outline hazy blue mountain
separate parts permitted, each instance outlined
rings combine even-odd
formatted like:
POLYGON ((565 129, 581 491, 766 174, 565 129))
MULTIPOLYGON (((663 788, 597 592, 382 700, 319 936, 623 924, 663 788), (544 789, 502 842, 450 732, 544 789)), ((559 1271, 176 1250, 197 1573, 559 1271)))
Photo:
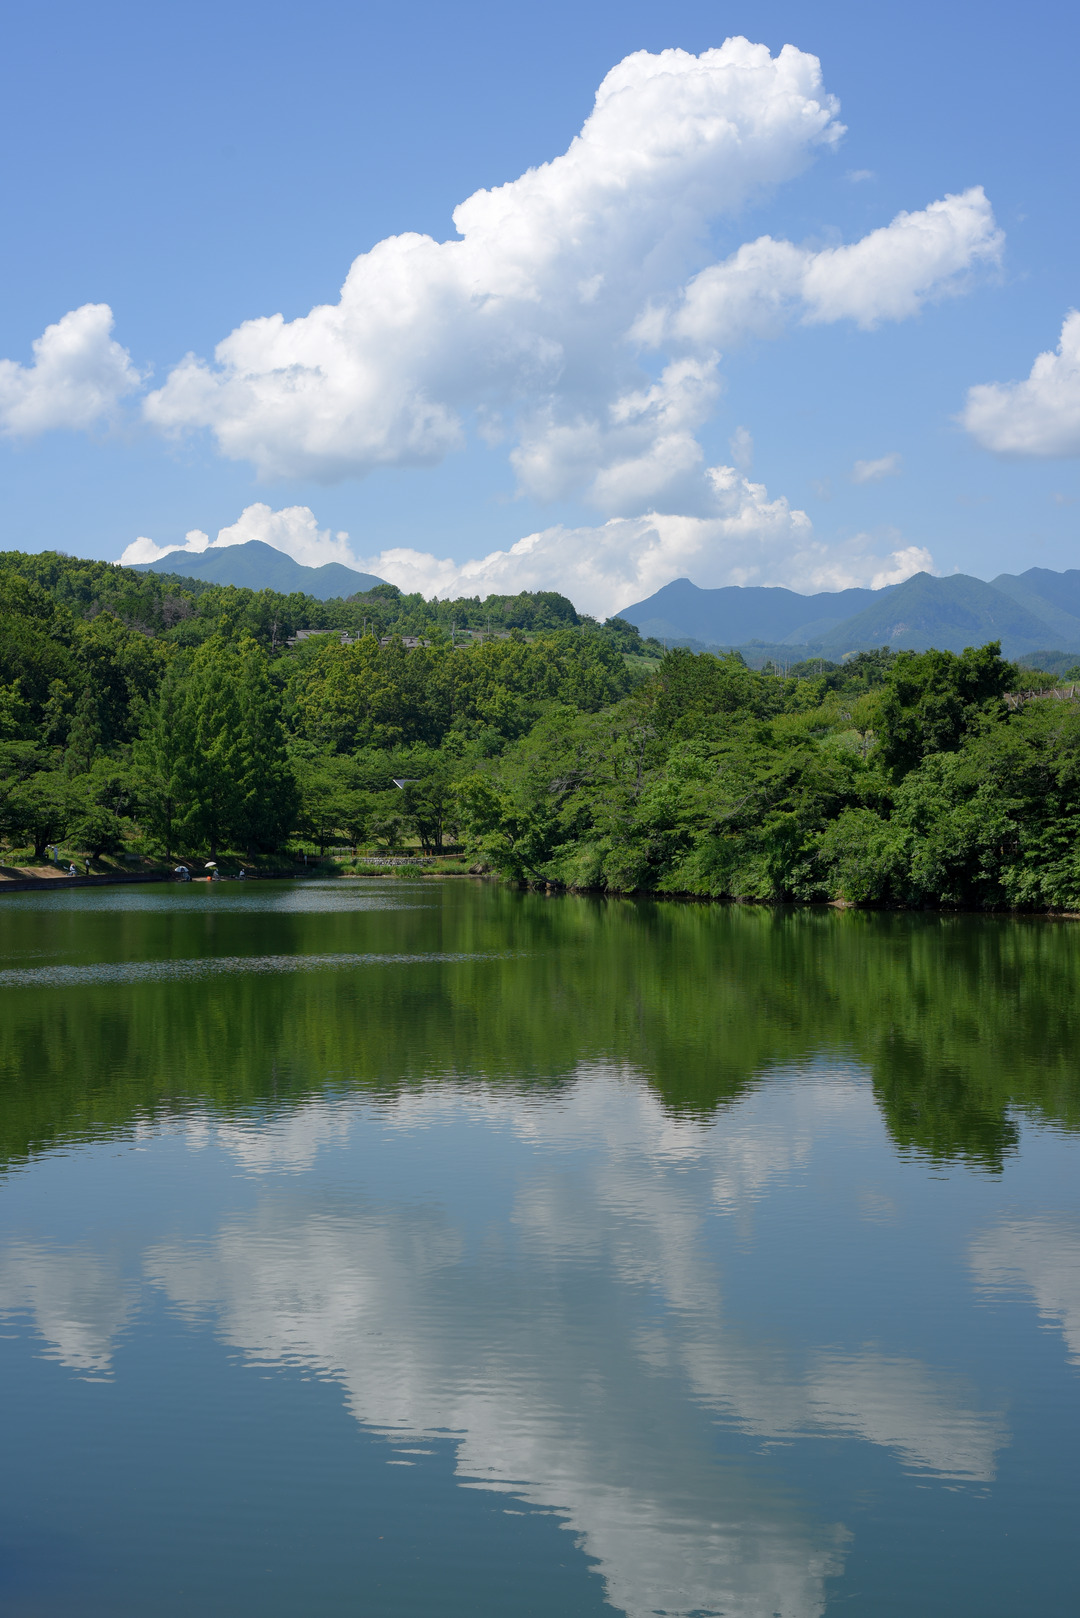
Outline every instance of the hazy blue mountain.
POLYGON ((1080 657, 1076 651, 1067 651, 1042 649, 1032 653, 1020 655, 1017 660, 1021 668, 1037 669, 1059 676, 1071 675, 1075 679, 1073 672, 1080 664, 1080 657))
POLYGON ((832 654, 887 644, 921 651, 933 647, 955 650, 1000 639, 1005 656, 1014 656, 1046 646, 1049 640, 1080 647, 1080 621, 1059 614, 1060 621, 1052 625, 1040 614, 984 581, 963 574, 940 578, 921 572, 891 590, 860 613, 821 638, 824 650, 832 654))
POLYGON ((1056 627, 1061 623, 1063 633, 1070 633, 1065 625, 1080 619, 1080 568, 1057 572, 1040 568, 1032 568, 1019 575, 1003 574, 991 581, 992 585, 1056 627))
POLYGON ((250 588, 254 590, 269 589, 285 594, 301 592, 322 600, 349 596, 369 589, 383 581, 373 575, 358 572, 341 564, 331 563, 316 567, 302 565, 284 553, 259 540, 227 547, 212 548, 200 553, 172 552, 152 563, 136 565, 136 570, 192 576, 214 583, 250 588))
POLYGON ((644 634, 671 641, 693 640, 717 646, 747 646, 755 642, 791 649, 792 660, 821 653, 834 660, 852 651, 883 645, 919 650, 933 646, 954 651, 1000 638, 1006 656, 1015 657, 1053 647, 1064 653, 1080 651, 1080 569, 1060 574, 1033 568, 1021 576, 1004 575, 992 584, 963 574, 940 578, 922 572, 901 584, 874 591, 866 589, 803 595, 782 588, 743 587, 703 590, 682 578, 621 613, 644 634))
POLYGON ((886 594, 862 588, 805 595, 780 587, 732 586, 703 590, 684 578, 675 580, 644 601, 620 611, 619 615, 638 627, 643 636, 654 635, 660 639, 691 638, 716 645, 736 645, 755 640, 803 644, 816 639, 886 594))

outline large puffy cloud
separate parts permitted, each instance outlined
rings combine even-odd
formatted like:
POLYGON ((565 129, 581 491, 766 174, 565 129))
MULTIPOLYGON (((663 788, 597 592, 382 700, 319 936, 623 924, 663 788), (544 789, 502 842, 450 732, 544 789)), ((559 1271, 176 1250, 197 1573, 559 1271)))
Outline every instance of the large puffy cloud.
POLYGON ((0 429, 6 436, 31 436, 56 428, 87 429, 113 414, 120 400, 140 387, 141 377, 131 363, 129 352, 112 338, 113 314, 108 304, 87 304, 66 314, 33 342, 34 363, 27 367, 9 359, 0 360, 0 429))
POLYGON ((1000 454, 1043 457, 1080 455, 1080 312, 1073 310, 1066 315, 1057 349, 1038 354, 1028 378, 1018 382, 981 384, 971 387, 961 419, 965 427, 983 447, 1000 454))
POLYGON ((694 436, 717 396, 716 343, 781 324, 793 308, 808 322, 849 319, 866 328, 915 313, 926 299, 956 288, 965 270, 999 252, 1000 238, 981 187, 937 202, 847 246, 813 251, 765 237, 699 274, 677 295, 680 279, 707 260, 709 225, 767 187, 791 178, 842 133, 815 58, 788 46, 776 56, 740 37, 695 57, 683 51, 633 54, 611 71, 598 91, 594 110, 565 154, 497 189, 475 193, 455 211, 459 241, 404 234, 381 242, 353 263, 339 300, 288 323, 281 315, 248 321, 219 343, 214 366, 190 354, 145 404, 149 419, 168 432, 207 427, 226 456, 252 460, 264 475, 302 475, 329 480, 384 465, 433 462, 464 442, 471 418, 487 434, 510 431, 517 440, 512 457, 522 489, 542 498, 581 496, 609 514, 629 517, 653 507, 691 511, 702 503, 702 457, 694 436), (644 345, 673 347, 659 379, 637 368, 634 350, 644 345))
POLYGON ((716 357, 685 357, 666 366, 655 384, 632 387, 614 397, 603 420, 583 414, 562 421, 556 403, 522 423, 521 440, 511 456, 521 487, 542 500, 575 491, 599 509, 629 517, 655 508, 706 511, 715 505, 715 495, 695 431, 708 416, 719 390, 716 357))
POLYGON ((731 343, 749 335, 773 336, 792 318, 809 325, 850 320, 863 329, 914 316, 927 301, 963 289, 965 275, 978 263, 999 259, 1003 240, 982 186, 947 197, 916 213, 902 212, 888 225, 852 244, 815 251, 767 236, 742 246, 724 262, 705 269, 692 279, 674 306, 649 308, 635 327, 642 340, 656 344, 672 338, 695 343, 731 343))
MULTIPOLYGON (((320 530, 308 507, 249 506, 238 526, 305 562, 345 561, 424 589, 561 587, 591 610, 606 610, 665 582, 689 557, 699 583, 780 583, 807 588, 894 580, 931 563, 921 550, 876 557, 861 539, 830 553, 811 539, 807 518, 728 468, 709 466, 699 438, 722 390, 719 347, 749 335, 777 334, 787 325, 850 321, 862 328, 909 317, 929 299, 962 288, 971 269, 998 256, 1001 238, 981 187, 943 198, 848 245, 810 248, 765 236, 713 264, 712 227, 771 188, 793 179, 844 133, 816 58, 788 45, 778 52, 737 37, 698 56, 679 50, 629 55, 603 79, 591 114, 565 153, 504 185, 473 194, 453 214, 459 237, 442 242, 414 233, 385 239, 353 261, 339 299, 288 322, 281 314, 246 321, 219 343, 212 363, 189 354, 142 404, 148 421, 168 435, 206 429, 226 457, 252 462, 261 475, 330 481, 385 466, 428 465, 468 443, 471 432, 506 448, 521 491, 538 500, 575 500, 625 525, 549 530, 465 565, 405 549, 359 560, 343 535, 320 530)), ((96 420, 139 382, 124 351, 109 338, 106 306, 86 306, 49 329, 35 368, 0 365, 0 421, 19 431, 96 420), (84 390, 43 387, 44 371, 76 351, 84 360, 84 390)), ((154 561, 166 548, 142 537, 124 556, 128 561, 154 561)), ((180 549, 204 550, 211 538, 194 528, 180 549)), ((733 457, 748 472, 749 432, 733 457)))
MULTIPOLYGON (((774 59, 766 47, 735 38, 697 57, 683 51, 637 52, 612 69, 598 90, 594 110, 566 153, 506 185, 470 196, 453 215, 461 239, 441 243, 414 233, 384 240, 353 263, 339 301, 288 323, 281 315, 246 322, 218 345, 214 367, 190 355, 146 402, 148 418, 164 429, 210 428, 226 456, 253 460, 262 473, 331 479, 385 465, 431 463, 462 442, 468 412, 514 413, 525 442, 519 471, 526 485, 546 434, 588 428, 596 443, 579 475, 586 486, 602 467, 604 430, 614 429, 613 459, 625 459, 625 421, 608 419, 612 404, 641 388, 624 335, 644 305, 704 257, 708 221, 738 208, 760 190, 793 177, 842 133, 816 59, 787 45, 774 59)), ((575 482, 569 471, 552 483, 550 455, 539 479, 549 492, 567 492, 575 482)))

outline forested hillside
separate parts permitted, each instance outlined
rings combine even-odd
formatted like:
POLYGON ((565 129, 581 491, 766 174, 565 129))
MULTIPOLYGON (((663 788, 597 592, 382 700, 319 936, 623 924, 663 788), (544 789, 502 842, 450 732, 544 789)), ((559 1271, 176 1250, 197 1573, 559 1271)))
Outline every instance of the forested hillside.
POLYGON ((12 853, 58 841, 95 855, 127 846, 172 855, 271 852, 303 839, 324 848, 440 851, 453 844, 508 877, 540 884, 765 900, 1080 909, 1080 705, 1070 688, 1002 661, 996 643, 962 653, 866 651, 839 665, 817 660, 781 675, 750 670, 737 655, 658 654, 620 619, 598 625, 554 592, 439 604, 383 586, 343 603, 229 588, 51 555, 0 557, 0 827, 12 853))
POLYGON ((163 852, 274 851, 297 836, 324 846, 374 844, 392 850, 417 837, 437 849, 456 826, 457 782, 529 730, 553 703, 589 713, 626 696, 637 680, 624 653, 646 653, 635 629, 580 618, 569 601, 553 593, 432 604, 386 585, 346 602, 225 587, 59 556, 10 553, 0 558, 0 827, 11 848, 33 848, 37 857, 58 840, 96 856, 130 845, 163 852), (402 637, 425 642, 407 651, 402 637))

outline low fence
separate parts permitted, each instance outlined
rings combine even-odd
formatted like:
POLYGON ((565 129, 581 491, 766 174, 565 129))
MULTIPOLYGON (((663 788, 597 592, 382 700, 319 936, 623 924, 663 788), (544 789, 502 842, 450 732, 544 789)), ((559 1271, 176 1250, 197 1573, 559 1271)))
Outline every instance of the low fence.
POLYGON ((74 876, 0 878, 0 894, 16 891, 48 891, 90 886, 168 881, 172 879, 172 872, 115 873, 74 876))
POLYGON ((1073 700, 1080 697, 1080 683, 1074 683, 1066 686, 1037 690, 1005 693, 1004 700, 1009 709, 1013 711, 1019 710, 1028 703, 1035 700, 1051 700, 1062 701, 1073 700))
POLYGON ((355 857, 356 863, 367 866, 395 867, 410 866, 428 866, 438 864, 437 859, 433 857, 387 856, 372 856, 360 855, 355 857))

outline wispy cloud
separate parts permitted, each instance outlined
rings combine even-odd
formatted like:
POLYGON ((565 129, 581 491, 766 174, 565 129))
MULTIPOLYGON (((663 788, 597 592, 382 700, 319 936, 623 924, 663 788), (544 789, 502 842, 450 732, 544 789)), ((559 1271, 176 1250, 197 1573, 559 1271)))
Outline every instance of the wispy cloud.
POLYGON ((876 482, 888 477, 900 475, 903 457, 897 452, 893 452, 876 459, 856 461, 849 476, 854 484, 866 484, 876 482))
POLYGON ((738 426, 728 442, 734 466, 742 473, 747 474, 752 470, 754 450, 753 439, 749 429, 744 426, 738 426))

